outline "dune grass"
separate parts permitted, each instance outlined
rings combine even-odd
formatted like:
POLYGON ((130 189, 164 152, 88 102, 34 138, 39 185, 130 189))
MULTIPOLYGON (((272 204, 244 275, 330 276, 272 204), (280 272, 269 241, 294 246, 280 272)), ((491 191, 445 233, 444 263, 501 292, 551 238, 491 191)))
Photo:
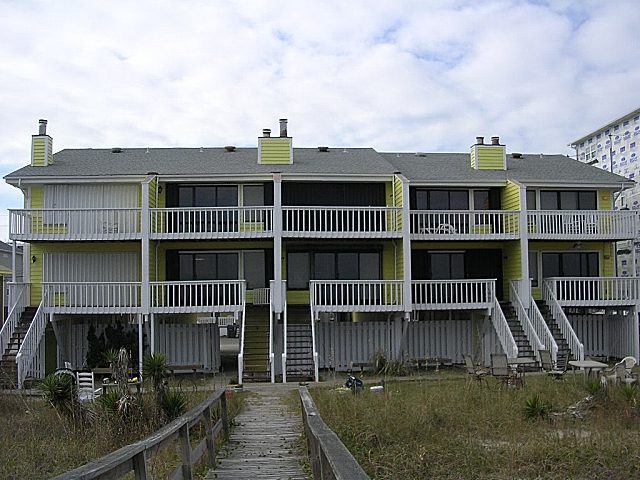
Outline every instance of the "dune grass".
MULTIPOLYGON (((162 426, 165 421, 153 412, 145 412, 141 417, 124 424, 103 413, 97 404, 92 404, 93 418, 91 425, 85 426, 61 416, 40 397, 30 397, 12 394, 0 396, 0 479, 38 479, 56 476, 100 457, 123 446, 143 438, 162 426)), ((150 473, 156 478, 164 478, 179 462, 178 449, 169 447, 149 463, 150 473)), ((209 391, 188 389, 188 408, 193 408, 213 393, 209 391)), ((230 419, 236 415, 242 403, 242 395, 234 395, 228 402, 230 419)), ((202 437, 201 427, 192 430, 193 445, 202 437)), ((144 408, 151 408, 151 401, 147 401, 144 408)), ((200 472, 207 471, 200 467, 200 472)))
POLYGON ((523 389, 498 388, 492 378, 484 385, 469 382, 467 377, 454 375, 437 379, 424 378, 408 382, 386 382, 385 394, 377 395, 366 392, 356 395, 326 388, 313 389, 312 394, 325 422, 334 430, 372 478, 395 479, 553 478, 618 479, 638 478, 640 474, 640 392, 637 387, 600 389, 585 384, 580 376, 559 381, 543 376, 528 375, 523 389))

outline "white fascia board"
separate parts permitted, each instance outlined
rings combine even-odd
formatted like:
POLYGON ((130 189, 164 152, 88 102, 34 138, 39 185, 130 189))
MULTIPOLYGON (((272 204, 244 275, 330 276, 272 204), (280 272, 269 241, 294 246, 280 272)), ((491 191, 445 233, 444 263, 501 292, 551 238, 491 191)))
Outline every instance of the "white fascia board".
POLYGON ((306 173, 302 174, 290 173, 282 173, 282 181, 290 181, 335 182, 339 181, 340 182, 379 182, 390 181, 394 178, 392 173, 382 174, 372 174, 368 175, 356 174, 320 174, 306 173))
POLYGON ((60 177, 48 176, 36 177, 32 176, 26 177, 14 177, 7 179, 5 176, 5 181, 9 184, 16 186, 19 184, 44 184, 75 183, 138 183, 144 180, 148 175, 137 175, 135 176, 117 176, 69 177, 60 177))
POLYGON ((159 175, 157 175, 158 181, 165 182, 178 183, 183 182, 187 183, 196 182, 202 183, 224 181, 250 182, 255 181, 269 181, 273 180, 273 173, 261 173, 259 174, 244 175, 232 174, 198 175, 196 176, 159 175))
POLYGON ((565 181, 560 182, 532 182, 520 181, 520 183, 528 187, 546 188, 575 189, 602 188, 609 188, 615 190, 630 188, 635 187, 635 182, 628 181, 616 183, 587 183, 581 182, 573 183, 569 183, 565 181))
POLYGON ((436 187, 440 188, 445 187, 462 187, 466 188, 483 187, 502 187, 506 186, 507 180, 497 180, 475 181, 441 181, 435 182, 409 180, 410 186, 427 187, 436 187))

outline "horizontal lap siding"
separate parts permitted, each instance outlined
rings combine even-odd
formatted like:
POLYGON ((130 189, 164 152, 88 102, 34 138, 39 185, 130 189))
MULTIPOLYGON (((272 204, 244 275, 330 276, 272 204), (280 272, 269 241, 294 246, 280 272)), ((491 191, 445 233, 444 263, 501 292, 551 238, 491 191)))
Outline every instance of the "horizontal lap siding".
POLYGON ((288 164, 292 163, 291 140, 290 138, 259 138, 260 152, 260 156, 259 163, 271 165, 284 164, 288 164))
MULTIPOLYGON (((45 152, 47 151, 46 143, 44 138, 33 139, 33 154, 32 152, 33 158, 33 166, 45 166, 47 163, 45 152)), ((46 153, 50 153, 50 151, 46 153)))
POLYGON ((476 146, 475 160, 480 170, 484 169, 491 170, 505 170, 505 146, 476 146))

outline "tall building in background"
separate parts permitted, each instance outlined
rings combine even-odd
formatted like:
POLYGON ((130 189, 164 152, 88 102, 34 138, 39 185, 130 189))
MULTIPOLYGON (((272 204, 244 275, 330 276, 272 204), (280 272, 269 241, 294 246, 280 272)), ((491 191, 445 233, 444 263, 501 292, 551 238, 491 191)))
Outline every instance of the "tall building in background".
MULTIPOLYGON (((570 146, 576 150, 577 159, 582 162, 613 173, 635 180, 640 177, 640 162, 638 161, 640 152, 640 107, 631 112, 618 118, 571 142, 570 146)), ((634 242, 628 241, 618 243, 618 274, 622 276, 629 276, 633 274, 632 266, 633 261, 632 250, 635 244, 636 254, 640 252, 640 239, 636 238, 634 242)), ((617 209, 629 209, 636 210, 640 209, 640 187, 637 183, 634 188, 625 190, 615 195, 615 205, 617 209)))

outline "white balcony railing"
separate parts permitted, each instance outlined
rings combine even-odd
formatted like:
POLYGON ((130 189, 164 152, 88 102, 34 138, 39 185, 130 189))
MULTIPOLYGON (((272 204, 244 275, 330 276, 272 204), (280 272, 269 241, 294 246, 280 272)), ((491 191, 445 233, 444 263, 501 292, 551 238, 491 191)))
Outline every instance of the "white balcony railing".
POLYGON ((311 304, 312 312, 367 312, 400 311, 403 307, 403 282, 392 280, 370 280, 366 281, 356 280, 333 281, 321 280, 313 280, 310 282, 311 304))
POLYGON ((562 306, 574 306, 595 307, 629 305, 634 305, 640 302, 640 277, 553 277, 544 280, 555 295, 558 303, 562 306))
POLYGON ((273 234, 272 217, 273 207, 205 207, 183 208, 158 208, 150 209, 150 238, 165 239, 192 239, 225 238, 253 238, 268 237, 273 234))
POLYGON ((540 210, 538 211, 529 211, 527 221, 529 239, 558 239, 581 240, 588 239, 599 240, 632 239, 636 234, 636 211, 608 211, 586 210, 540 210))
POLYGON ((412 301, 413 309, 419 310, 477 309, 487 309, 492 307, 495 294, 495 279, 485 280, 421 280, 412 282, 412 301))
POLYGON ((178 313, 201 312, 238 312, 244 310, 245 300, 245 280, 213 281, 183 281, 151 282, 151 311, 155 313, 178 313))
POLYGON ((543 299, 549 308, 552 316, 556 322, 564 338, 567 342, 571 353, 574 359, 579 360, 584 360, 584 346, 577 336, 563 310, 562 306, 558 300, 555 291, 556 291, 553 279, 544 279, 542 286, 542 295, 543 299))
POLYGON ((290 237, 341 238, 374 238, 401 237, 401 225, 399 221, 399 216, 402 210, 394 207, 283 207, 283 235, 290 237))
POLYGON ((48 313, 89 314, 108 314, 141 313, 141 282, 45 282, 43 286, 43 310, 48 313))
POLYGON ((26 241, 51 240, 128 240, 141 238, 141 208, 68 208, 66 209, 32 209, 10 210, 10 239, 26 241))
POLYGON ((440 239, 455 240, 466 239, 470 240, 505 239, 519 239, 519 232, 520 212, 516 211, 484 210, 421 210, 419 211, 411 211, 411 233, 413 239, 434 240, 440 239))

